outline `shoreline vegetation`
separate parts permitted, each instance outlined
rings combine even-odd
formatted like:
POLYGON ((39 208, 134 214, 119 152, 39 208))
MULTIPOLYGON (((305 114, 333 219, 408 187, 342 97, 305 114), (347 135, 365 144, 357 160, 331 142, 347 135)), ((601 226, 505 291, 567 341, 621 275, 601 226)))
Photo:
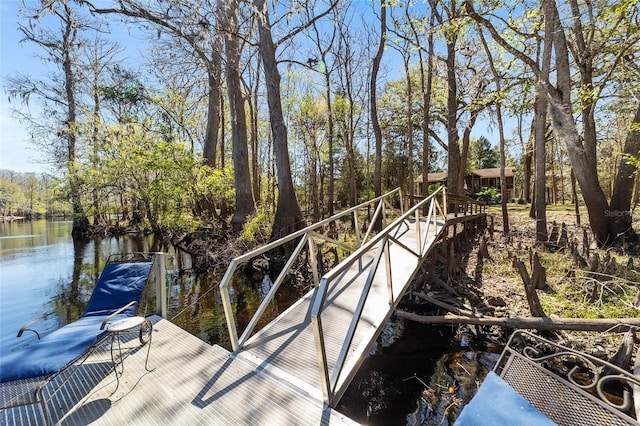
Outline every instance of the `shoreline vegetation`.
MULTIPOLYGON (((625 332, 630 326, 637 327, 640 302, 640 258, 633 247, 597 248, 587 226, 576 224, 573 206, 549 206, 548 213, 551 241, 545 244, 536 243, 536 223, 529 216, 528 205, 509 204, 510 233, 504 235, 498 206, 489 206, 487 228, 476 235, 467 235, 451 240, 453 250, 443 257, 436 248, 416 277, 393 321, 409 321, 433 327, 451 326, 451 339, 472 340, 472 350, 479 366, 492 358, 487 353, 498 352, 514 328, 533 328, 544 334, 549 333, 561 344, 607 360, 614 360, 617 354, 625 351, 625 332), (532 304, 532 293, 538 301, 532 304)), ((268 232, 256 232, 250 241, 237 234, 203 227, 192 232, 166 231, 160 236, 147 227, 114 225, 90 226, 94 237, 132 233, 154 234, 165 246, 169 244, 192 255, 194 269, 203 272, 227 267, 231 259, 268 241, 268 232)), ((484 378, 488 368, 464 366, 474 375, 464 378, 466 371, 456 371, 446 365, 460 363, 459 354, 451 353, 441 359, 427 389, 448 389, 453 382, 469 381, 468 390, 484 378)), ((433 407, 447 405, 446 415, 452 420, 474 393, 469 391, 465 398, 456 399, 454 394, 428 395, 433 407)), ((371 375, 384 374, 384 370, 362 373, 362 384, 354 383, 354 389, 359 389, 373 379, 371 375)), ((248 265, 245 272, 253 273, 266 265, 248 265)), ((622 366, 630 364, 630 356, 615 361, 622 366)), ((634 224, 640 224, 640 212, 634 211, 634 224)), ((10 220, 22 220, 14 215, 10 220)))

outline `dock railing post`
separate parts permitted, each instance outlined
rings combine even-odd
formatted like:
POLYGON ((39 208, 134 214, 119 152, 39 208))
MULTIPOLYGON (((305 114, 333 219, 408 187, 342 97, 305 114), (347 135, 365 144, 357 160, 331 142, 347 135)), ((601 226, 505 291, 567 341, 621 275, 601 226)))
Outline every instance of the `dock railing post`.
POLYGON ((166 319, 167 309, 167 301, 166 278, 166 253, 158 252, 154 254, 155 279, 156 289, 156 314, 166 319))
POLYGON ((235 313, 233 309, 228 286, 231 285, 231 280, 237 265, 236 257, 230 263, 224 276, 219 285, 220 293, 224 309, 228 330, 233 351, 236 352, 239 348, 239 342, 236 325, 234 317, 235 313))
POLYGON ((448 213, 448 208, 447 201, 448 203, 447 196, 447 189, 446 186, 443 190, 442 197, 443 213, 445 218, 445 221, 448 213))

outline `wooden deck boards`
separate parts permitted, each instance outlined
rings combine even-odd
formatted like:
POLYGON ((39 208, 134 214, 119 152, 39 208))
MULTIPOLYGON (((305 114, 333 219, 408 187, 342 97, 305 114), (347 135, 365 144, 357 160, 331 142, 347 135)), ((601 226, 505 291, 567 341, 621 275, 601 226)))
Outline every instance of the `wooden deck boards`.
MULTIPOLYGON (((144 368, 146 350, 138 345, 137 337, 133 334, 126 342, 125 371, 116 390, 116 379, 112 368, 108 341, 83 365, 81 370, 48 405, 54 423, 66 425, 87 424, 233 424, 270 425, 355 424, 352 420, 322 404, 318 358, 310 315, 315 289, 308 294, 253 336, 236 357, 217 345, 211 346, 163 319, 154 316, 154 330, 149 364, 156 369, 148 373, 144 368)), ((422 260, 394 242, 390 249, 393 304, 389 303, 385 261, 380 262, 346 359, 372 344, 412 280, 422 260)), ((330 372, 335 365, 376 253, 376 246, 331 284, 322 316, 323 328, 330 372)), ((36 405, 0 411, 0 425, 42 424, 41 409, 36 405)), ((411 250, 418 251, 414 220, 407 220, 391 235, 411 250)), ((421 243, 421 254, 428 252, 444 227, 444 222, 429 225, 431 230, 421 243)), ((355 373, 361 359, 350 364, 351 371, 346 371, 345 376, 355 373)), ((420 224, 424 233, 428 223, 423 219, 420 224)))
MULTIPOLYGON (((231 357, 228 351, 218 346, 211 346, 165 320, 154 317, 155 325, 149 361, 152 372, 144 371, 146 348, 141 348, 135 335, 128 338, 125 347, 124 373, 117 388, 114 374, 110 364, 109 343, 102 346, 53 400, 48 406, 54 423, 64 425, 163 424, 190 424, 245 425, 356 424, 347 417, 303 395, 288 385, 257 371, 243 360, 231 357)), ((0 425, 43 425, 39 407, 34 405, 0 411, 0 425)))

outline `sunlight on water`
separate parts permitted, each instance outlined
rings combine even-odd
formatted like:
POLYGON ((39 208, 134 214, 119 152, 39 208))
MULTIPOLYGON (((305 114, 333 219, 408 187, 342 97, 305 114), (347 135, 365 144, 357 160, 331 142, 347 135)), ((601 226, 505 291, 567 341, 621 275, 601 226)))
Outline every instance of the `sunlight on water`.
MULTIPOLYGON (((231 347, 218 285, 222 277, 220 273, 198 273, 192 269, 190 256, 184 253, 176 254, 168 247, 159 248, 152 235, 130 234, 124 236, 97 239, 74 245, 71 236, 71 222, 38 220, 30 222, 0 222, 0 355, 9 352, 34 337, 34 333, 27 333, 18 340, 16 334, 22 325, 47 313, 57 311, 49 320, 38 324, 38 331, 49 332, 58 327, 60 321, 65 321, 68 314, 73 321, 83 312, 96 282, 109 255, 128 252, 138 252, 171 251, 179 259, 174 270, 168 271, 168 319, 208 343, 231 347)), ((239 331, 244 328, 269 289, 270 280, 268 276, 252 281, 238 277, 234 281, 232 292, 239 331)), ((300 296, 296 291, 283 289, 277 294, 277 303, 268 310, 263 322, 271 319, 300 296)), ((149 309, 145 306, 144 316, 154 313, 153 308, 149 309)))

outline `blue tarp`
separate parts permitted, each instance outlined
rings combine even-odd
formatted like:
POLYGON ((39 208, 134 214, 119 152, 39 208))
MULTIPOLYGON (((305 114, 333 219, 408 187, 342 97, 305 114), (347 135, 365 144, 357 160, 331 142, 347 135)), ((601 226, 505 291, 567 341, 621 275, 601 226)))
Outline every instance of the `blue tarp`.
POLYGON ((556 425, 552 421, 537 409, 496 374, 490 371, 472 400, 465 407, 456 421, 454 426, 499 426, 503 425, 516 426, 539 426, 556 425))
MULTIPOLYGON (((0 359, 0 383, 55 374, 81 355, 106 335, 107 329, 100 330, 101 322, 118 309, 133 301, 140 301, 152 264, 148 262, 138 263, 111 263, 106 265, 94 289, 85 313, 77 320, 5 356, 0 359)), ((113 317, 112 322, 134 315, 134 306, 113 317)))

